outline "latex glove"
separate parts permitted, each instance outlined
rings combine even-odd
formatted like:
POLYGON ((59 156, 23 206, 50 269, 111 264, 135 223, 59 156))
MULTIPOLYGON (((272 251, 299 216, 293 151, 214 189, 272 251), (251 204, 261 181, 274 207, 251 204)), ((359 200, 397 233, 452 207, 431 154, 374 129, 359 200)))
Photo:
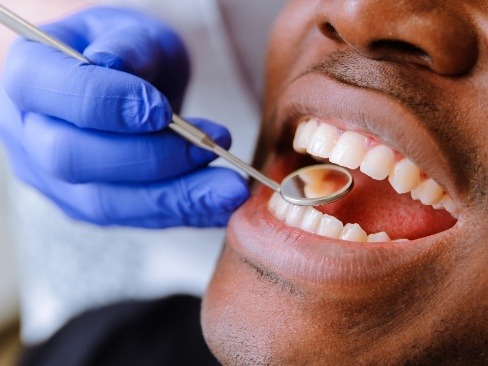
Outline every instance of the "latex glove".
MULTIPOLYGON (((0 91, 0 134, 8 150, 13 171, 23 180, 41 191, 71 217, 101 225, 121 225, 158 228, 186 225, 201 227, 226 225, 230 215, 248 196, 247 185, 240 175, 228 169, 206 167, 216 156, 187 142, 166 128, 173 112, 181 103, 189 72, 188 59, 183 44, 174 32, 159 21, 147 15, 126 9, 93 8, 44 28, 50 33, 84 54, 96 66, 84 64, 48 46, 24 40, 16 41, 7 57, 2 77, 4 89, 0 91)), ((226 128, 204 120, 192 121, 227 149, 230 145, 230 136, 226 128)))

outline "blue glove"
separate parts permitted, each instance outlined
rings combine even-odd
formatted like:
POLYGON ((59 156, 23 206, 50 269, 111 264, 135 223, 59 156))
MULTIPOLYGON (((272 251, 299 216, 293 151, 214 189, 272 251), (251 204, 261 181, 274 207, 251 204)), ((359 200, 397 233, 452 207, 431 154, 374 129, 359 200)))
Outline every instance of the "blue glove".
MULTIPOLYGON (((24 40, 16 41, 6 60, 2 77, 4 88, 0 90, 0 134, 7 148, 13 170, 18 177, 39 190, 73 218, 102 225, 121 225, 154 228, 174 227, 182 225, 200 227, 225 225, 233 211, 248 198, 248 187, 240 175, 228 169, 206 167, 214 159, 214 155, 187 142, 166 128, 174 111, 180 107, 189 75, 189 62, 183 44, 174 32, 159 21, 148 16, 131 10, 111 8, 95 8, 79 13, 57 23, 44 27, 46 31, 84 54, 93 65, 84 64, 48 46, 24 40)), ((230 147, 230 134, 225 128, 205 120, 190 120, 225 148, 230 147)))

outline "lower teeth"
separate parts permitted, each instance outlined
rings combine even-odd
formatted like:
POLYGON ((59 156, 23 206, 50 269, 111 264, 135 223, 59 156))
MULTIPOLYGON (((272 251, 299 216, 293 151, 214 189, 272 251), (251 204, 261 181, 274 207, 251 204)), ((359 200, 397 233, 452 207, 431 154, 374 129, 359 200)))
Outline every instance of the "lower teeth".
MULTIPOLYGON (((345 225, 335 217, 325 214, 311 207, 306 207, 293 205, 283 200, 279 194, 275 192, 269 201, 268 208, 273 215, 280 220, 286 222, 288 226, 299 228, 307 232, 321 236, 336 239, 359 242, 391 242, 390 238, 385 232, 375 233, 369 235, 363 230, 359 224, 353 224, 349 223, 345 225)), ((405 241, 408 239, 397 239, 396 241, 405 241)))

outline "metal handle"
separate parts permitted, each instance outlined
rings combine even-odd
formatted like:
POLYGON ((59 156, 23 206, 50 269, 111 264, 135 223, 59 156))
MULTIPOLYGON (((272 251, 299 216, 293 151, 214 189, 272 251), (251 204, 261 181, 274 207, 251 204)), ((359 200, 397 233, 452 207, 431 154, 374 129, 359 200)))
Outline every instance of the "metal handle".
POLYGON ((19 16, 0 4, 0 22, 18 34, 29 40, 34 41, 52 46, 72 57, 86 63, 91 63, 83 55, 62 42, 42 31, 34 25, 19 16))
POLYGON ((172 120, 168 127, 192 143, 200 147, 213 152, 224 159, 275 191, 280 193, 281 187, 278 183, 267 177, 234 155, 230 153, 215 142, 206 134, 174 113, 172 120))

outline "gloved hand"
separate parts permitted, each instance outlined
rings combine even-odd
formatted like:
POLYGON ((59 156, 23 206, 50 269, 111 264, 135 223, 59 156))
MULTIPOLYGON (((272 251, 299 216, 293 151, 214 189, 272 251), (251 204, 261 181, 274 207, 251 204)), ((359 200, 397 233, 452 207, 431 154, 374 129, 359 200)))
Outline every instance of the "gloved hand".
MULTIPOLYGON (((189 76, 189 63, 183 44, 174 32, 159 21, 147 15, 130 10, 111 8, 94 8, 79 13, 59 22, 43 27, 46 31, 84 54, 93 65, 84 64, 46 45, 20 39, 14 44, 5 62, 0 93, 0 134, 7 148, 13 170, 17 176, 46 195, 71 217, 101 225, 119 225, 158 228, 186 225, 200 227, 225 225, 230 215, 248 196, 247 185, 240 175, 228 169, 206 167, 216 156, 187 142, 167 129, 173 110, 179 108, 189 76)), ((230 146, 230 133, 223 127, 204 120, 192 120, 195 124, 226 148, 230 146)))

